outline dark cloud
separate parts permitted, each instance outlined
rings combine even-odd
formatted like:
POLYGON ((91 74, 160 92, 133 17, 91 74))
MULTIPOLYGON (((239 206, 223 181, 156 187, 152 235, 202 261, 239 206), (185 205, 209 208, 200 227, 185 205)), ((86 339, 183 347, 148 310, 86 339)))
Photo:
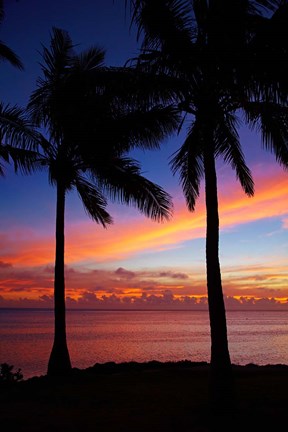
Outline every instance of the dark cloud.
POLYGON ((7 291, 10 292, 22 292, 24 290, 24 286, 16 287, 18 286, 11 288, 7 291))
POLYGON ((84 292, 82 295, 80 300, 86 302, 97 302, 98 300, 98 299, 95 293, 93 292, 84 292))
POLYGON ((271 298, 265 297, 260 299, 252 297, 246 298, 248 297, 240 297, 238 300, 233 297, 228 297, 228 296, 224 298, 225 302, 225 306, 227 310, 233 310, 237 309, 242 310, 288 310, 288 298, 285 303, 281 303, 273 297, 271 298))
POLYGON ((45 295, 43 295, 39 297, 40 300, 45 302, 46 303, 54 304, 53 303, 53 297, 51 296, 45 295))
POLYGON ((101 292, 106 291, 106 287, 104 286, 102 286, 98 285, 100 286, 95 286, 90 289, 89 291, 96 292, 101 292))
POLYGON ((54 266, 50 265, 48 265, 44 267, 43 270, 44 273, 53 274, 54 274, 54 266))
POLYGON ((73 305, 74 307, 77 303, 77 300, 68 296, 66 298, 66 305, 69 307, 71 307, 71 303, 73 308, 73 305))
POLYGON ((127 279, 130 279, 135 277, 135 273, 131 271, 129 271, 121 267, 119 267, 115 272, 116 275, 127 279))
POLYGON ((12 264, 11 263, 3 262, 5 261, 0 261, 0 269, 11 268, 12 266, 12 264))
POLYGON ((66 276, 73 274, 71 275, 73 275, 77 273, 77 269, 76 271, 73 267, 67 266, 65 264, 65 272, 66 276))
POLYGON ((265 293, 266 291, 267 295, 269 294, 274 294, 275 296, 275 289, 272 288, 258 287, 254 289, 259 292, 260 291, 262 292, 260 293, 265 293))
POLYGON ((175 279, 180 279, 185 280, 189 278, 189 277, 186 273, 182 273, 180 272, 176 273, 169 271, 171 272, 166 271, 168 272, 161 272, 159 273, 159 277, 169 277, 175 279))

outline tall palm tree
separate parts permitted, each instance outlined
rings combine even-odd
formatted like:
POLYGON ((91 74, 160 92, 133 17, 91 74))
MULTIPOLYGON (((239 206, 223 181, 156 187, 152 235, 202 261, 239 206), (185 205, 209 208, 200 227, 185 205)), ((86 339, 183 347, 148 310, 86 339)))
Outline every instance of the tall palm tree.
POLYGON ((200 190, 201 179, 205 180, 206 218, 206 252, 207 284, 211 337, 211 370, 214 377, 232 376, 231 360, 228 346, 227 327, 219 258, 219 216, 217 190, 216 158, 222 157, 233 169, 245 193, 251 197, 255 191, 251 173, 245 162, 238 133, 238 127, 242 119, 249 127, 261 129, 264 147, 273 150, 280 164, 287 166, 288 159, 287 138, 287 93, 284 88, 284 74, 280 85, 280 76, 268 66, 269 56, 276 49, 271 37, 278 27, 278 39, 282 41, 279 63, 287 64, 287 42, 280 38, 287 31, 283 22, 283 12, 277 17, 280 7, 287 12, 287 2, 268 0, 257 1, 205 0, 158 0, 130 0, 132 21, 138 28, 138 37, 142 37, 142 51, 137 61, 138 67, 177 78, 186 86, 186 94, 178 98, 178 105, 189 125, 186 139, 181 147, 173 156, 171 163, 172 172, 179 174, 188 209, 193 212, 200 190), (266 46, 261 44, 261 34, 266 36, 266 46), (257 65, 261 59, 261 67, 257 65))
POLYGON ((57 193, 56 220, 56 249, 54 291, 55 313, 55 327, 54 342, 48 365, 48 375, 66 374, 72 368, 66 338, 65 307, 64 244, 64 224, 65 198, 68 191, 76 189, 89 216, 104 227, 112 223, 112 218, 106 209, 108 198, 136 207, 147 216, 157 221, 165 220, 171 216, 171 198, 163 189, 142 176, 139 164, 128 156, 128 151, 137 145, 148 148, 155 148, 163 137, 178 125, 178 116, 174 109, 154 106, 151 110, 145 102, 139 107, 136 92, 133 96, 127 89, 127 85, 133 86, 133 74, 131 70, 104 67, 104 51, 96 46, 78 54, 75 52, 70 36, 66 31, 53 27, 50 48, 43 47, 42 66, 43 75, 38 81, 38 87, 31 96, 28 107, 32 120, 40 127, 46 128, 42 138, 42 155, 39 162, 48 169, 50 183, 56 187, 57 193))

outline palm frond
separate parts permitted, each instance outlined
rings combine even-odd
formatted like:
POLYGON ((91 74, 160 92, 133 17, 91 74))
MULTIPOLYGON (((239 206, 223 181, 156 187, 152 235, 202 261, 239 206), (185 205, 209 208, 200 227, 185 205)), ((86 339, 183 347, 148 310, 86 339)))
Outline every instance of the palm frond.
POLYGON ((15 147, 19 147, 24 148, 28 150, 32 150, 36 151, 39 147, 41 140, 41 136, 35 128, 34 124, 30 121, 29 117, 24 109, 19 107, 15 105, 11 107, 9 104, 5 105, 0 102, 0 138, 1 144, 8 144, 15 147))
POLYGON ((215 148, 215 156, 223 155, 224 161, 231 165, 233 170, 235 170, 237 178, 238 178, 243 189, 248 196, 253 196, 254 192, 254 184, 251 172, 247 165, 246 166, 244 155, 242 151, 238 133, 236 127, 237 119, 234 115, 227 113, 227 114, 217 118, 217 126, 214 134, 215 148))
POLYGON ((56 79, 62 76, 65 71, 70 65, 71 60, 74 56, 74 46, 68 32, 62 29, 54 27, 52 29, 50 46, 49 48, 43 47, 43 54, 42 52, 43 63, 41 63, 42 70, 46 79, 55 82, 56 79))
POLYGON ((61 127, 62 118, 65 113, 65 107, 69 106, 72 95, 69 96, 68 92, 64 85, 66 81, 67 75, 73 66, 73 62, 75 57, 74 46, 68 32, 59 28, 53 27, 52 29, 51 40, 49 48, 43 47, 42 57, 43 61, 41 65, 43 74, 37 81, 37 89, 31 94, 28 105, 28 109, 32 119, 38 126, 44 126, 49 129, 50 136, 54 141, 61 140, 63 133, 61 127))
MULTIPOLYGON (((164 73, 155 73, 150 66, 147 71, 145 68, 129 67, 123 67, 121 68, 109 68, 109 71, 105 71, 105 76, 103 76, 106 82, 105 95, 109 90, 109 94, 114 95, 116 99, 120 103, 127 104, 130 108, 143 106, 146 109, 152 105, 162 104, 164 105, 171 104, 183 96, 187 90, 187 84, 184 82, 176 78, 164 73), (111 77, 107 83, 109 76, 111 77)), ((98 70, 97 72, 96 79, 98 79, 98 70)))
POLYGON ((207 33, 208 17, 208 6, 207 2, 203 2, 202 0, 193 0, 193 9, 197 25, 197 43, 201 45, 205 44, 206 37, 207 33))
POLYGON ((275 102, 286 103, 288 93, 287 76, 288 72, 287 61, 287 56, 288 48, 287 44, 288 36, 287 22, 288 16, 288 5, 286 1, 281 1, 261 2, 262 3, 268 3, 267 7, 270 11, 269 15, 267 11, 261 18, 258 11, 257 19, 254 20, 256 25, 254 26, 249 43, 247 52, 245 53, 246 59, 242 66, 242 73, 245 77, 245 81, 257 88, 258 92, 261 92, 264 97, 269 99, 273 96, 275 102))
POLYGON ((110 147, 114 145, 115 149, 118 147, 123 151, 127 151, 135 147, 146 149, 152 149, 159 148, 160 142, 176 131, 179 125, 180 118, 178 110, 172 106, 165 107, 161 106, 156 106, 146 111, 138 110, 129 112, 124 115, 114 119, 110 122, 111 128, 107 130, 106 139, 104 139, 110 147))
POLYGON ((182 146, 177 152, 173 154, 170 163, 173 175, 179 172, 180 181, 184 194, 186 200, 187 206, 190 211, 194 211, 197 198, 199 197, 200 185, 202 179, 204 175, 203 156, 203 147, 199 125, 196 120, 192 125, 186 138, 182 146))
POLYGON ((24 69, 23 64, 20 59, 15 52, 4 43, 1 40, 0 42, 0 61, 7 61, 13 66, 21 70, 23 70, 24 69))
POLYGON ((140 165, 134 159, 122 157, 115 157, 110 164, 106 163, 99 176, 99 170, 97 173, 101 187, 105 190, 112 201, 121 203, 132 206, 140 210, 140 212, 155 221, 161 221, 170 219, 173 207, 172 203, 171 196, 167 193, 158 185, 150 181, 140 174, 140 165))
POLYGON ((191 16, 191 2, 178 0, 169 0, 171 1, 159 0, 156 2, 152 0, 133 0, 130 2, 132 19, 130 21, 138 27, 138 40, 143 34, 143 48, 158 49, 165 43, 170 45, 170 47, 175 46, 175 39, 183 48, 191 43, 191 25, 192 21, 191 16))
POLYGON ((82 52, 74 57, 73 62, 73 68, 75 71, 79 71, 81 72, 86 71, 90 71, 95 69, 104 67, 105 54, 105 50, 99 47, 94 46, 82 52))
POLYGON ((284 168, 288 169, 288 108, 281 106, 278 104, 266 102, 251 102, 245 105, 245 111, 247 122, 251 128, 256 130, 261 133, 262 139, 262 143, 265 149, 275 154, 276 159, 284 168))
POLYGON ((7 163, 9 163, 9 152, 7 146, 3 145, 0 145, 0 176, 3 177, 4 175, 4 166, 3 161, 7 163))
POLYGON ((31 93, 27 107, 27 109, 32 120, 37 126, 42 126, 46 127, 49 125, 50 111, 47 107, 48 107, 51 99, 51 95, 52 91, 51 84, 42 79, 42 80, 38 79, 38 83, 39 87, 31 93))
MULTIPOLYGON (((23 70, 23 64, 20 59, 15 52, 4 43, 4 42, 0 41, 0 61, 7 61, 13 66, 21 70, 23 70)), ((1 25, 3 21, 5 16, 3 0, 0 0, 0 25, 1 25)))
MULTIPOLYGON (((4 147, 8 154, 8 158, 7 162, 10 162, 10 158, 13 162, 15 173, 19 172, 26 175, 31 173, 37 170, 40 170, 44 167, 41 163, 41 158, 38 152, 33 151, 22 148, 16 148, 8 145, 4 147)), ((2 150, 0 156, 1 158, 2 150)))
POLYGON ((104 228, 108 225, 114 223, 110 215, 105 209, 107 205, 107 202, 105 198, 95 187, 95 185, 86 180, 84 177, 78 176, 75 181, 76 188, 79 195, 83 203, 84 208, 87 213, 92 219, 98 223, 102 224, 104 228))
POLYGON ((281 7, 281 3, 283 4, 282 0, 258 0, 251 2, 251 7, 254 7, 256 10, 261 11, 261 9, 267 12, 270 11, 274 12, 277 8, 281 7))

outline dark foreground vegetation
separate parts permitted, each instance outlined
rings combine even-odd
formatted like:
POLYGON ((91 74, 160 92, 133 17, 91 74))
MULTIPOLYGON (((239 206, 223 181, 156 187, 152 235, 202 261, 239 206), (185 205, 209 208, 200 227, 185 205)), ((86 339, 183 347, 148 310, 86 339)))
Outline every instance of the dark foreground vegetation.
POLYGON ((237 431, 280 431, 287 430, 288 376, 288 365, 276 365, 258 366, 254 365, 240 366, 233 366, 235 381, 235 408, 224 409, 220 412, 214 409, 209 402, 209 365, 205 363, 193 363, 186 361, 174 363, 161 363, 157 362, 117 364, 113 363, 99 364, 85 370, 73 369, 69 376, 59 379, 46 376, 33 378, 0 386, 1 431, 6 432, 14 431, 21 432, 56 432, 60 431, 79 432, 151 432, 166 431, 184 432, 224 430, 237 431))

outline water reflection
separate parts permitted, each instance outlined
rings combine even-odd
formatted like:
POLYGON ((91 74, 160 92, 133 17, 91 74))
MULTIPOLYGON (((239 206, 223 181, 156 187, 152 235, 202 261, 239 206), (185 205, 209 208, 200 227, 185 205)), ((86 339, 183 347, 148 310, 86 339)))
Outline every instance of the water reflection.
MULTIPOLYGON (((67 311, 67 337, 73 367, 86 368, 96 363, 134 361, 141 362, 153 360, 166 361, 190 360, 195 361, 210 361, 210 332, 208 315, 205 311, 67 311)), ((288 317, 286 312, 235 311, 227 312, 228 334, 231 359, 234 364, 254 363, 259 365, 283 363, 288 364, 288 317)), ((2 310, 0 314, 1 326, 0 330, 1 344, 1 353, 0 360, 21 368, 25 378, 35 375, 45 374, 53 338, 53 311, 25 310, 2 310)))

